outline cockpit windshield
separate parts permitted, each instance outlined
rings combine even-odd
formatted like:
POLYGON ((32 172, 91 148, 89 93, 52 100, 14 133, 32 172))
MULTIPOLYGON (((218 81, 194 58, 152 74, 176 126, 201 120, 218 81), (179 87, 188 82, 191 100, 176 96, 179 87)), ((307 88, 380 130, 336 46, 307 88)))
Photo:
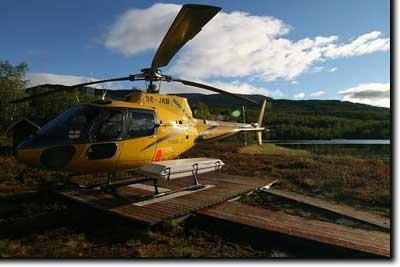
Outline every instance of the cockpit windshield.
POLYGON ((50 138, 85 142, 90 141, 109 141, 118 139, 121 135, 122 131, 122 126, 123 114, 121 110, 99 108, 92 106, 74 106, 52 121, 44 127, 38 132, 38 135, 50 138))
POLYGON ((40 143, 41 145, 66 144, 92 142, 97 142, 117 140, 121 137, 123 126, 123 110, 96 107, 87 105, 81 105, 72 107, 39 130, 38 134, 31 140, 30 145, 34 145, 34 143, 40 143))
POLYGON ((21 149, 57 145, 105 142, 127 139, 139 138, 153 135, 156 129, 155 116, 153 111, 136 109, 122 108, 103 108, 90 105, 78 105, 72 107, 40 129, 37 134, 22 142, 18 147, 21 149))

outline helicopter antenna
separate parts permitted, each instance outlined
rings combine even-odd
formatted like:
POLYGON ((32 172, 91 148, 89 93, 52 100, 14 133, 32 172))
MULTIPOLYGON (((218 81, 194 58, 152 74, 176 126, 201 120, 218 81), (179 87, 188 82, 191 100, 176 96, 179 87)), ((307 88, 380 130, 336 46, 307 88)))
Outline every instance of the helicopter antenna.
POLYGON ((160 79, 158 86, 158 90, 161 90, 161 81, 160 79))

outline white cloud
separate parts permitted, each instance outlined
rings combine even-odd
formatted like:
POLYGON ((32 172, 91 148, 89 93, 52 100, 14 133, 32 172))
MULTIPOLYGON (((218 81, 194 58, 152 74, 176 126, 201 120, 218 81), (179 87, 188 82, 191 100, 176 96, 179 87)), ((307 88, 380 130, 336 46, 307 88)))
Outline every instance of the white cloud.
POLYGON ((334 67, 330 69, 329 68, 328 72, 333 72, 337 71, 338 68, 336 67, 334 67))
POLYGON ((339 91, 338 94, 342 95, 342 100, 347 101, 367 104, 377 106, 390 107, 390 83, 368 83, 364 84, 360 84, 354 87, 339 91))
POLYGON ((310 71, 312 73, 322 72, 325 68, 326 67, 320 66, 315 66, 311 68, 310 71))
POLYGON ((335 44, 329 44, 324 50, 323 48, 325 57, 330 58, 348 57, 357 56, 368 54, 378 51, 386 51, 390 49, 390 38, 378 38, 381 36, 381 32, 377 31, 374 31, 369 33, 364 34, 358 37, 352 42, 348 44, 337 45, 335 44))
POLYGON ((309 95, 312 97, 317 97, 321 96, 325 94, 325 91, 316 91, 318 92, 314 92, 309 95))
MULTIPOLYGON (((385 51, 389 49, 389 38, 382 38, 380 32, 375 31, 361 35, 351 42, 338 44, 338 36, 319 36, 293 41, 284 37, 292 28, 281 20, 268 16, 256 16, 241 12, 224 13, 220 12, 207 24, 199 34, 184 47, 170 67, 169 71, 173 74, 192 79, 213 80, 222 77, 236 79, 240 77, 255 78, 270 81, 281 79, 291 80, 305 72, 312 70, 321 71, 323 67, 314 65, 330 59, 363 55, 377 51, 385 51)), ((180 8, 177 4, 156 4, 146 9, 132 9, 119 16, 104 40, 104 46, 127 55, 134 55, 149 49, 156 49, 180 8)))
POLYGON ((301 99, 305 97, 305 93, 303 92, 301 92, 296 94, 292 97, 295 99, 301 99))
POLYGON ((121 52, 126 55, 130 55, 139 53, 149 49, 156 49, 172 23, 174 18, 179 11, 180 7, 179 5, 171 4, 160 4, 158 3, 146 9, 131 9, 120 15, 105 38, 104 45, 109 48, 121 52))
MULTIPOLYGON (((46 84, 52 84, 71 85, 89 82, 100 80, 94 78, 81 76, 65 75, 60 74, 44 73, 28 73, 27 76, 28 83, 28 87, 32 87, 37 85, 46 84)), ((100 84, 94 85, 90 86, 101 89, 107 88, 105 89, 120 89, 121 83, 117 82, 109 82, 107 83, 100 84)))
POLYGON ((291 81, 291 84, 298 84, 298 82, 294 80, 295 81, 291 81))

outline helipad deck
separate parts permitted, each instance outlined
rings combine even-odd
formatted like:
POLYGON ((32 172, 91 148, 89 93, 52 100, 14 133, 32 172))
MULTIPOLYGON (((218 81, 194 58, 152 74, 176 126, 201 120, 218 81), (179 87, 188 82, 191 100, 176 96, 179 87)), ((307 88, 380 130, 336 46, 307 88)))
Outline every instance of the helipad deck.
POLYGON ((236 202, 226 202, 216 206, 201 210, 197 214, 204 216, 235 223, 268 231, 280 233, 284 235, 293 236, 298 238, 311 240, 322 243, 373 254, 386 257, 390 257, 391 253, 390 234, 388 233, 354 228, 323 221, 307 219, 297 216, 289 215, 284 213, 251 206, 236 202))
MULTIPOLYGON (((194 191, 182 191, 169 195, 149 200, 141 200, 142 198, 153 194, 153 187, 149 183, 131 185, 118 188, 116 193, 129 200, 124 200, 113 195, 98 189, 90 190, 77 189, 69 190, 59 190, 55 192, 73 200, 106 212, 124 217, 137 222, 149 225, 154 225, 168 219, 172 219, 187 215, 200 209, 215 205, 249 192, 273 182, 273 179, 225 175, 219 172, 200 175, 199 180, 201 184, 205 185, 205 188, 194 191)), ((160 192, 187 186, 193 184, 193 178, 190 177, 186 178, 178 179, 168 182, 160 180, 159 187, 160 192)))

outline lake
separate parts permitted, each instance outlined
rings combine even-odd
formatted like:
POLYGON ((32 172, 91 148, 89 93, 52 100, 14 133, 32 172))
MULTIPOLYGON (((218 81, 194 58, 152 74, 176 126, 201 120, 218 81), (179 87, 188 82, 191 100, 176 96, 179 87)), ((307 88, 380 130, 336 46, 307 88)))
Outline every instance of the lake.
POLYGON ((355 156, 356 157, 370 158, 391 159, 391 148, 389 139, 372 140, 360 139, 354 139, 350 140, 346 139, 334 139, 332 140, 265 140, 266 143, 270 143, 289 148, 306 150, 319 155, 355 156))

